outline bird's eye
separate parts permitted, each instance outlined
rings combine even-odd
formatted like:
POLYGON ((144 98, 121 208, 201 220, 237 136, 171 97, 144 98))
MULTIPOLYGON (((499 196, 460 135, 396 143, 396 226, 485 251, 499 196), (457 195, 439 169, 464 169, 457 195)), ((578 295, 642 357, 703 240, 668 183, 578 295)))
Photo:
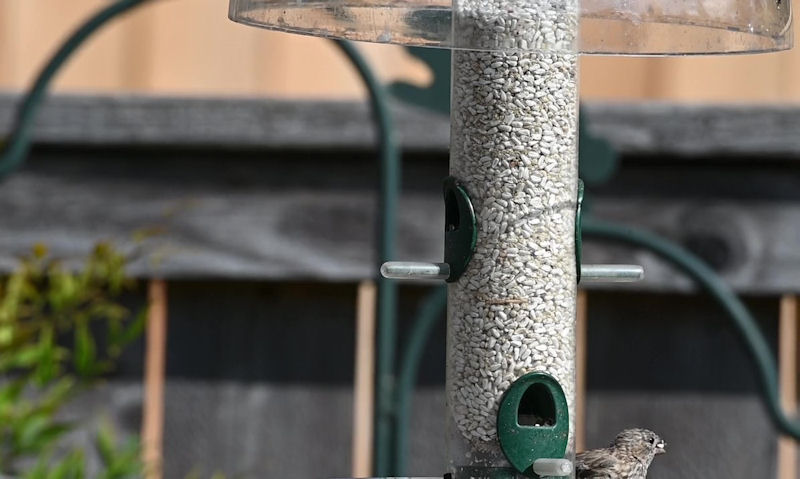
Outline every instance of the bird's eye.
POLYGON ((651 437, 649 441, 651 443, 649 444, 654 444, 655 442, 655 438, 651 437))

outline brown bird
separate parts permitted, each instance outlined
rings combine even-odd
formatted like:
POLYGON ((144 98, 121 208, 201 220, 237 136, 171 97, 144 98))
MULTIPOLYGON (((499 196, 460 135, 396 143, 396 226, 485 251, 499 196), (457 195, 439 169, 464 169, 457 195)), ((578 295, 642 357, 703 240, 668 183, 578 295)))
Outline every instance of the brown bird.
POLYGON ((666 453, 666 443, 655 433, 646 429, 626 429, 620 433, 609 447, 605 448, 587 451, 577 454, 575 464, 577 479, 645 479, 650 465, 655 455, 666 453))

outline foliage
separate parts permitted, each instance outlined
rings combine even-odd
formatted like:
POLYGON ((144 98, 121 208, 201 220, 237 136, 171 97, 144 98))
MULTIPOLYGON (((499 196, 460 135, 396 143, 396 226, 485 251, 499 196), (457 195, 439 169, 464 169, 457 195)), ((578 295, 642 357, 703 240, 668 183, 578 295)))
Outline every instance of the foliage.
MULTIPOLYGON (((100 479, 121 479, 142 477, 144 469, 140 459, 140 447, 138 439, 133 436, 123 443, 118 442, 109 423, 105 423, 98 432, 95 439, 95 446, 98 450, 102 465, 102 469, 96 477, 100 479)), ((54 458, 52 452, 47 452, 39 458, 35 465, 24 473, 24 479, 85 479, 87 474, 85 457, 82 450, 76 449, 58 458, 54 458)))
MULTIPOLYGON (((58 412, 79 392, 109 371, 126 346, 142 335, 147 311, 134 314, 120 303, 120 295, 134 285, 125 275, 126 257, 103 242, 95 247, 81 271, 69 271, 57 260, 49 258, 45 247, 37 245, 12 274, 0 282, 0 417, 0 472, 30 479, 83 479, 86 474, 85 453, 80 450, 70 450, 64 446, 64 437, 75 425, 60 420, 58 412)), ((97 433, 95 443, 103 468, 99 478, 114 479, 141 476, 138 440, 119 443, 109 425, 104 425, 97 433)))
MULTIPOLYGON (((204 476, 202 476, 198 471, 192 471, 184 477, 186 478, 184 479, 199 479, 204 476)), ((222 473, 218 471, 211 476, 211 479, 226 479, 227 476, 222 473)))

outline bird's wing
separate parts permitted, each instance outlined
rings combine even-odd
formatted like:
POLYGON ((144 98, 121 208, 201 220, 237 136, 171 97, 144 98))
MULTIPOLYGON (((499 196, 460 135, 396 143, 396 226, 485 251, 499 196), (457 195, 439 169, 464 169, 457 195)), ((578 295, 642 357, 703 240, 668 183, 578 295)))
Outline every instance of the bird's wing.
POLYGON ((618 471, 621 465, 619 460, 606 449, 598 449, 596 450, 586 451, 576 455, 575 467, 576 469, 576 478, 581 479, 616 479, 618 471))

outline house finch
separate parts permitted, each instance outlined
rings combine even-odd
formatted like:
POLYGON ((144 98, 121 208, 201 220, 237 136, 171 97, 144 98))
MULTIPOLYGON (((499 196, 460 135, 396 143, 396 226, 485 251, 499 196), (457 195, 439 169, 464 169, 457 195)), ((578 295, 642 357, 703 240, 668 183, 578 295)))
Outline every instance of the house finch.
POLYGON ((577 479, 645 479, 650 465, 655 455, 666 452, 666 443, 655 433, 646 429, 626 429, 620 433, 609 447, 577 453, 575 463, 577 479))

